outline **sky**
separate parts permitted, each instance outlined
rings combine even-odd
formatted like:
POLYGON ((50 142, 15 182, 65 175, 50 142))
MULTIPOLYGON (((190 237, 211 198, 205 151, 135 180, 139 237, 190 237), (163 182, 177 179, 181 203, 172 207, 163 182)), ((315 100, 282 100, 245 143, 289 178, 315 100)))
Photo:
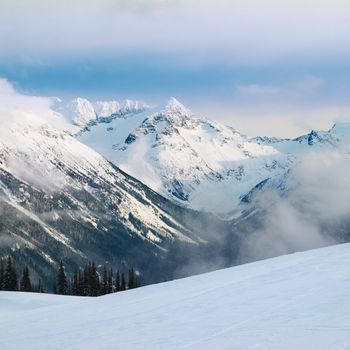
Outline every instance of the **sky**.
POLYGON ((250 135, 260 134, 290 137, 316 129, 327 129, 335 122, 350 120, 350 2, 341 0, 293 0, 201 0, 60 0, 0 0, 0 77, 7 79, 20 93, 41 96, 58 96, 62 98, 81 96, 91 99, 140 99, 151 104, 159 104, 174 96, 199 115, 224 122, 250 135))

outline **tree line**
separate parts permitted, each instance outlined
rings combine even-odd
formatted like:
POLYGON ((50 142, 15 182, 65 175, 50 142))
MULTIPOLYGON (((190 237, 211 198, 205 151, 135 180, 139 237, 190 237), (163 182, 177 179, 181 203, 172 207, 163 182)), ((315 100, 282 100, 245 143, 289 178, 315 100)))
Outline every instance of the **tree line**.
POLYGON ((134 268, 130 268, 126 277, 124 272, 116 271, 115 274, 112 268, 103 267, 102 275, 98 273, 95 262, 89 262, 83 269, 79 268, 74 271, 73 275, 70 280, 66 274, 63 262, 61 260, 59 267, 53 290, 54 294, 84 296, 98 296, 116 292, 124 291, 128 289, 133 289, 141 286, 139 277, 134 268))
POLYGON ((27 265, 23 270, 21 277, 19 281, 15 263, 10 256, 6 261, 6 267, 2 259, 0 262, 0 290, 9 291, 15 291, 36 292, 43 293, 44 291, 42 282, 39 278, 38 284, 32 283, 30 276, 29 269, 27 265))
MULTIPOLYGON (((98 296, 116 292, 124 291, 128 289, 133 289, 141 286, 138 274, 134 268, 130 268, 127 274, 118 270, 114 273, 112 268, 103 267, 101 275, 97 270, 96 265, 94 261, 88 263, 82 268, 77 268, 71 277, 67 276, 63 261, 58 265, 57 275, 53 284, 53 288, 52 292, 56 294, 66 295, 87 296, 98 296)), ((29 269, 26 265, 19 280, 15 264, 11 257, 8 257, 5 266, 3 260, 0 261, 0 290, 11 291, 20 291, 45 293, 41 279, 36 284, 32 282, 29 269)))

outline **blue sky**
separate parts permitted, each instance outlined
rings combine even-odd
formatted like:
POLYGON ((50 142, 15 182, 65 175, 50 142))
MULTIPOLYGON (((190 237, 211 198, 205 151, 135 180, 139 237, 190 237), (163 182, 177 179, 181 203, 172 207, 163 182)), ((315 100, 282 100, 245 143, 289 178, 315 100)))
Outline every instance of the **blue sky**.
POLYGON ((274 134, 284 136, 293 136, 313 128, 326 128, 338 120, 350 120, 350 59, 350 5, 343 0, 319 1, 231 0, 202 1, 188 0, 114 0, 86 1, 78 0, 46 1, 2 0, 0 16, 0 76, 9 80, 22 93, 46 96, 53 95, 68 98, 79 95, 94 99, 137 98, 156 105, 174 95, 198 114, 220 120, 250 134, 274 134))

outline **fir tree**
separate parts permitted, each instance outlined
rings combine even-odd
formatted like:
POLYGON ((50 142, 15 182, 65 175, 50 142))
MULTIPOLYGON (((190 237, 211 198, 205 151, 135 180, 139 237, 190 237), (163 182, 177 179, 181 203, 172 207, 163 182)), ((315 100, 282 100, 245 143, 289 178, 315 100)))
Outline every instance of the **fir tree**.
POLYGON ((42 281, 43 280, 39 279, 38 285, 36 289, 36 292, 39 293, 44 293, 44 289, 43 286, 42 281))
POLYGON ((71 294, 74 295, 79 295, 79 283, 78 270, 75 270, 74 273, 71 286, 71 294))
POLYGON ((3 289, 9 291, 14 291, 18 290, 18 282, 17 275, 14 263, 12 261, 11 257, 8 257, 7 261, 7 265, 5 270, 4 275, 3 283, 4 287, 3 289))
POLYGON ((108 272, 107 283, 107 293, 113 293, 113 270, 111 267, 108 272))
POLYGON ((123 272, 121 275, 120 291, 125 291, 126 289, 126 285, 125 276, 123 272))
POLYGON ((85 280, 83 270, 82 272, 79 268, 78 273, 78 294, 76 295, 83 296, 84 296, 85 290, 85 280))
POLYGON ((118 292, 121 290, 121 278, 119 270, 117 270, 115 280, 115 291, 118 292))
POLYGON ((4 267, 3 260, 1 260, 0 263, 0 290, 3 290, 4 286, 4 267))
POLYGON ((18 285, 18 281, 16 269, 15 264, 15 262, 13 262, 13 266, 11 274, 11 283, 12 289, 13 291, 17 291, 19 290, 18 285))
POLYGON ((134 270, 132 267, 130 270, 129 268, 128 275, 128 289, 133 289, 134 287, 134 276, 135 278, 134 270))
POLYGON ((23 271, 22 277, 21 281, 20 286, 21 291, 30 292, 32 292, 32 287, 30 279, 29 271, 28 267, 25 267, 23 271))
POLYGON ((52 291, 55 295, 56 294, 58 293, 57 288, 57 283, 56 278, 53 282, 52 287, 52 291))
POLYGON ((132 289, 137 288, 140 286, 139 280, 134 268, 130 268, 132 269, 129 269, 128 278, 128 289, 132 289))
POLYGON ((135 274, 134 281, 134 288, 139 288, 141 285, 140 281, 139 276, 135 274))
POLYGON ((105 266, 104 265, 103 272, 101 286, 101 294, 103 295, 108 293, 107 289, 108 279, 107 267, 105 266))
POLYGON ((89 264, 88 271, 87 281, 88 283, 88 291, 87 295, 90 296, 96 296, 100 295, 101 290, 100 289, 100 284, 99 277, 97 273, 95 262, 93 260, 93 262, 89 264))
POLYGON ((57 278, 57 294, 59 294, 63 295, 67 294, 67 280, 64 265, 62 259, 60 262, 57 278))

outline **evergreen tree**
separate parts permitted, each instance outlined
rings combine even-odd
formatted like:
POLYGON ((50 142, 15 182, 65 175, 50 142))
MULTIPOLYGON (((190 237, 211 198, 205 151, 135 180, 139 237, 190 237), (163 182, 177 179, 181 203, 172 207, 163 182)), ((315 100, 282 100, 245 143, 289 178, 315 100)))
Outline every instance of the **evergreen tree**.
POLYGON ((18 281, 16 269, 15 262, 13 262, 13 266, 11 274, 11 279, 10 277, 12 289, 14 291, 18 291, 19 289, 18 285, 18 281))
POLYGON ((141 285, 140 281, 139 276, 135 274, 134 281, 134 288, 139 288, 141 285))
POLYGON ((89 278, 90 268, 90 264, 84 267, 84 270, 82 276, 81 286, 82 290, 81 295, 85 296, 89 296, 89 292, 90 292, 89 288, 89 284, 90 276, 89 278))
POLYGON ((55 294, 57 294, 57 280, 56 282, 57 278, 55 278, 52 284, 52 292, 55 294))
POLYGON ((59 294, 63 295, 67 294, 67 280, 64 265, 62 259, 60 262, 57 278, 57 294, 59 294))
POLYGON ((128 289, 132 289, 137 288, 140 286, 139 279, 136 273, 134 268, 130 268, 132 269, 129 269, 128 278, 128 289))
POLYGON ((36 292, 40 293, 44 293, 44 289, 43 286, 42 281, 43 280, 39 279, 38 285, 36 289, 36 292))
POLYGON ((78 272, 78 294, 76 295, 83 296, 85 295, 85 283, 84 272, 79 269, 78 272))
POLYGON ((5 270, 4 275, 3 283, 4 287, 3 289, 9 291, 14 291, 18 290, 18 282, 17 275, 14 263, 12 261, 11 257, 8 257, 7 261, 7 265, 5 270))
POLYGON ((104 265, 103 272, 101 286, 101 294, 103 295, 108 293, 107 289, 108 279, 107 267, 105 266, 104 265))
POLYGON ((115 291, 118 292, 121 290, 121 278, 119 270, 117 270, 115 280, 115 291))
POLYGON ((29 271, 28 267, 25 267, 23 271, 22 277, 21 281, 20 286, 21 291, 30 292, 32 292, 32 287, 30 279, 29 271))
POLYGON ((135 278, 134 270, 132 267, 130 270, 129 268, 128 275, 128 289, 133 289, 134 287, 134 276, 135 278))
POLYGON ((107 293, 113 293, 113 270, 111 267, 108 272, 107 283, 107 293))
POLYGON ((75 270, 74 273, 71 286, 71 294, 74 295, 79 295, 79 283, 78 270, 75 270))
POLYGON ((120 291, 125 291, 126 289, 126 285, 125 276, 123 272, 121 275, 120 291))
MULTIPOLYGON (((124 273, 117 271, 115 275, 112 268, 107 269, 104 265, 101 278, 97 272, 96 265, 94 261, 88 263, 84 269, 79 268, 75 270, 73 275, 69 279, 69 289, 68 286, 68 279, 66 274, 64 265, 61 259, 59 266, 57 275, 53 283, 53 292, 57 294, 66 294, 86 296, 100 296, 98 295, 122 291, 139 287, 140 283, 139 278, 134 268, 130 268, 128 272, 127 281, 124 273)), ((31 280, 28 265, 24 268, 19 285, 15 265, 13 259, 9 256, 7 259, 5 268, 3 262, 0 258, 0 290, 15 291, 20 289, 22 291, 44 293, 43 283, 40 278, 37 283, 33 284, 31 280)))
POLYGON ((0 263, 0 290, 3 290, 4 286, 4 267, 3 260, 1 260, 0 263))
POLYGON ((93 260, 93 262, 89 264, 88 271, 88 291, 87 295, 90 296, 96 296, 100 295, 101 292, 100 287, 100 282, 99 277, 97 273, 95 262, 93 260))

